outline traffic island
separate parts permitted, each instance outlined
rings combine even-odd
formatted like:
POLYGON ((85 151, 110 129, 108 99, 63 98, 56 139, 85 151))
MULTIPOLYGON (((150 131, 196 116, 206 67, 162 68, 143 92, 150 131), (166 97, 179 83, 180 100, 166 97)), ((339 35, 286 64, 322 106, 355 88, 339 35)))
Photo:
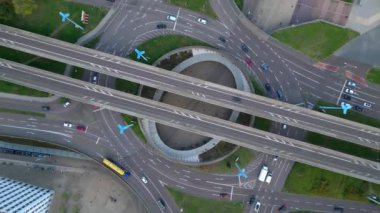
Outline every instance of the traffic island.
MULTIPOLYGON (((250 92, 249 82, 244 77, 240 70, 227 59, 212 49, 200 47, 188 47, 172 52, 161 58, 156 64, 168 64, 172 66, 167 60, 165 63, 159 63, 171 58, 177 59, 171 55, 183 56, 187 59, 175 66, 172 71, 179 72, 206 80, 227 85, 231 87, 237 87, 238 89, 250 92), (192 57, 188 58, 191 53, 192 57), (184 52, 187 54, 182 54, 184 52)), ((218 140, 205 137, 173 128, 161 125, 157 125, 153 122, 146 120, 141 120, 142 127, 146 135, 148 142, 157 149, 167 158, 182 163, 194 165, 198 165, 202 161, 200 155, 214 148, 219 142, 218 140)), ((153 95, 154 100, 166 102, 179 107, 192 109, 204 114, 211 114, 209 115, 236 122, 239 116, 239 113, 220 107, 198 101, 196 101, 161 91, 149 91, 148 94, 153 95)), ((234 147, 229 154, 237 149, 234 147)), ((230 100, 232 105, 234 100, 230 100)), ((146 94, 146 90, 142 89, 146 94)))

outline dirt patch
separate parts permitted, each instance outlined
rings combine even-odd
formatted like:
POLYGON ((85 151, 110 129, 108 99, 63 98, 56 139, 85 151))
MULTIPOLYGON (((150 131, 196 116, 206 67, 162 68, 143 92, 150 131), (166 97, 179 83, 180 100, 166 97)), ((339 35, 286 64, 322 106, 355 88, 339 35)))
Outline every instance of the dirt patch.
POLYGON ((103 168, 89 161, 76 159, 60 158, 43 159, 36 162, 35 158, 15 156, 4 154, 0 154, 0 175, 12 179, 38 186, 54 190, 54 196, 50 212, 59 213, 73 213, 77 212, 90 213, 102 213, 106 212, 110 213, 114 212, 116 213, 123 212, 134 213, 147 212, 147 210, 130 189, 113 177, 103 168))
MULTIPOLYGON (((227 67, 219 63, 213 62, 201 62, 193 65, 184 70, 182 74, 204 80, 234 88, 236 87, 236 85, 233 76, 227 67)), ((208 142, 210 138, 174 128, 163 125, 157 123, 157 130, 163 142, 170 147, 179 150, 189 150, 200 146, 208 142)), ((232 110, 223 108, 218 106, 195 100, 185 97, 165 92, 161 99, 162 102, 197 112, 227 120, 231 116, 232 110)))

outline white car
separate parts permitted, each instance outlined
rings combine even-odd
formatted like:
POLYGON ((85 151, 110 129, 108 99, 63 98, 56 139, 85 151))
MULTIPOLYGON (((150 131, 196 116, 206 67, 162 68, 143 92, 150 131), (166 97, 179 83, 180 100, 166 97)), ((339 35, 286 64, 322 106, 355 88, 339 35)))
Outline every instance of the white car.
POLYGON ((366 107, 370 108, 372 105, 369 103, 368 102, 364 102, 363 105, 366 107))
POLYGON ((144 184, 147 184, 148 182, 145 176, 142 176, 141 179, 144 184))
POLYGON ((346 87, 345 92, 350 94, 354 94, 354 91, 351 89, 347 88, 346 87))
POLYGON ((73 124, 69 122, 64 122, 63 125, 63 127, 70 128, 74 127, 73 126, 73 124))
POLYGON ((287 125, 286 124, 282 124, 282 129, 285 129, 283 130, 287 129, 287 125))
POLYGON ((202 18, 198 18, 197 21, 202 24, 206 25, 207 23, 207 21, 206 20, 202 18))
POLYGON ((278 156, 275 156, 273 160, 273 161, 277 161, 278 160, 278 156))
POLYGON ((261 203, 260 202, 256 202, 254 209, 255 212, 258 212, 261 205, 261 203))
POLYGON ((347 85, 352 87, 356 87, 356 83, 353 81, 349 80, 347 83, 347 85))
POLYGON ((66 101, 63 105, 64 108, 66 108, 72 103, 70 101, 66 101))
POLYGON ((175 22, 177 19, 177 17, 173 15, 168 15, 167 17, 167 21, 168 20, 175 22))

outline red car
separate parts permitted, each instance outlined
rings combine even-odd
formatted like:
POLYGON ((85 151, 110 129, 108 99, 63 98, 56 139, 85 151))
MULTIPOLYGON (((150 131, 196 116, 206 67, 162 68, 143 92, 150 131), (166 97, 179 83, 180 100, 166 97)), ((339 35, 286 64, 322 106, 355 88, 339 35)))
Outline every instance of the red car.
POLYGON ((85 132, 86 131, 86 127, 81 125, 79 125, 76 127, 77 131, 85 132))
POLYGON ((254 65, 253 61, 249 58, 246 58, 245 61, 248 66, 252 68, 254 65))

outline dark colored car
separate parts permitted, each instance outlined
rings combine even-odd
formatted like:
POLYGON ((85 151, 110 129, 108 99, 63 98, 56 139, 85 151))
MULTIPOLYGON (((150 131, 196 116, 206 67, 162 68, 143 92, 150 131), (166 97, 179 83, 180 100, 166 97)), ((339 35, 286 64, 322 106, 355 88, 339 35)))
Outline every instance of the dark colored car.
POLYGON ((272 89, 269 83, 267 83, 264 85, 266 90, 269 92, 271 92, 272 89))
POLYGON ((249 205, 253 205, 254 204, 256 199, 254 195, 252 195, 249 200, 248 203, 249 205))
POLYGON ((363 111, 363 108, 359 106, 354 106, 354 108, 353 106, 354 110, 361 112, 363 111))
POLYGON ((229 196, 229 194, 227 193, 221 193, 219 194, 220 198, 228 198, 229 196))
POLYGON ((233 101, 238 102, 242 101, 241 100, 241 98, 236 96, 233 96, 232 100, 233 98, 233 101))
POLYGON ((75 128, 79 131, 84 132, 86 131, 86 127, 81 125, 79 125, 75 128))
POLYGON ((252 68, 254 65, 253 61, 249 58, 246 58, 245 61, 248 66, 252 68))
POLYGON ((165 29, 168 27, 164 24, 163 23, 159 24, 156 26, 158 30, 159 29, 165 29))
POLYGON ((226 39, 222 36, 221 35, 218 39, 222 42, 225 43, 226 41, 226 39))
POLYGON ((281 205, 278 209, 278 211, 282 211, 286 209, 286 205, 285 204, 281 205))
POLYGON ((276 92, 277 95, 279 99, 282 99, 283 97, 283 93, 281 89, 278 89, 276 92))
POLYGON ((335 206, 334 209, 334 213, 343 213, 344 209, 341 207, 335 206))
POLYGON ((48 106, 43 106, 41 107, 43 111, 49 111, 50 109, 50 107, 48 106))
POLYGON ((112 3, 116 1, 114 0, 105 0, 111 2, 112 2, 112 3))
POLYGON ((157 202, 159 206, 161 209, 165 209, 166 205, 164 201, 160 198, 160 199, 157 200, 157 202))
POLYGON ((269 69, 269 65, 265 63, 261 63, 260 68, 261 66, 261 69, 265 70, 263 71, 268 71, 269 69))
POLYGON ((343 93, 342 98, 346 100, 351 100, 351 96, 347 95, 348 94, 344 94, 343 93))
POLYGON ((249 53, 249 48, 244 44, 242 44, 241 47, 242 50, 247 53, 248 51, 249 53))

